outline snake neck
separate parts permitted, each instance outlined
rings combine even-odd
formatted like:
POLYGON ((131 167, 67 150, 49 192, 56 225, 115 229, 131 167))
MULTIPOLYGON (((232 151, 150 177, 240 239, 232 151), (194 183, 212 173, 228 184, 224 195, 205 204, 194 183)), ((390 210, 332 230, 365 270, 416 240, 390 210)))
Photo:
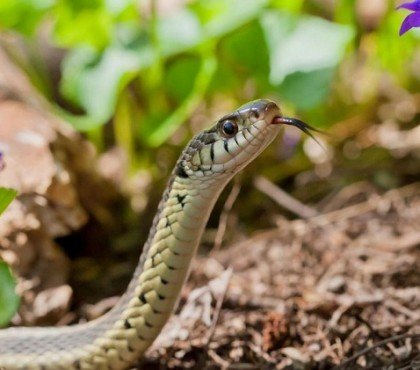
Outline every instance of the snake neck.
POLYGON ((150 231, 149 236, 132 279, 126 291, 114 308, 101 318, 85 324, 62 328, 13 328, 0 331, 0 368, 11 369, 55 369, 64 367, 68 369, 124 369, 140 358, 157 336, 168 319, 176 304, 183 284, 188 274, 191 260, 195 253, 209 216, 220 193, 229 180, 227 176, 212 180, 194 180, 174 174, 171 178, 160 203, 150 231), (15 367, 15 355, 19 355, 20 365, 15 367), (54 359, 48 354, 54 353, 54 359))
POLYGON ((147 294, 154 295, 148 291, 155 291, 161 304, 169 306, 165 311, 170 313, 176 303, 169 299, 165 303, 166 297, 177 297, 188 272, 191 260, 195 253, 210 214, 218 197, 230 178, 226 177, 220 178, 217 182, 213 180, 201 181, 197 180, 193 182, 186 178, 173 174, 163 195, 154 218, 150 232, 137 266, 126 292, 115 309, 118 313, 119 307, 128 305, 129 300, 136 296, 143 304, 147 294))
POLYGON ((115 311, 117 318, 111 313, 110 321, 115 323, 95 345, 101 346, 94 355, 108 357, 106 349, 108 343, 102 338, 108 338, 111 342, 117 339, 123 338, 123 343, 120 347, 119 362, 128 364, 132 362, 133 358, 138 358, 151 344, 160 332, 174 309, 180 295, 180 291, 189 272, 191 260, 195 253, 210 214, 220 193, 229 180, 229 176, 219 177, 217 181, 208 179, 201 181, 197 179, 193 181, 181 176, 173 175, 163 196, 153 223, 148 240, 139 261, 138 266, 131 282, 120 304, 115 311))

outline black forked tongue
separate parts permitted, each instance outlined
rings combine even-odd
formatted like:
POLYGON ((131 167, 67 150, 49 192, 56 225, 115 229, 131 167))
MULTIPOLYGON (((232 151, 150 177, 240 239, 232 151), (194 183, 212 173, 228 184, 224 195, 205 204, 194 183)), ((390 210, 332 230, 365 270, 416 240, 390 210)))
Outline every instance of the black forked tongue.
POLYGON ((280 116, 275 116, 272 121, 272 124, 281 124, 290 125, 296 127, 302 131, 309 136, 322 147, 324 146, 315 138, 315 136, 310 132, 312 131, 324 134, 325 133, 321 131, 298 119, 280 116))

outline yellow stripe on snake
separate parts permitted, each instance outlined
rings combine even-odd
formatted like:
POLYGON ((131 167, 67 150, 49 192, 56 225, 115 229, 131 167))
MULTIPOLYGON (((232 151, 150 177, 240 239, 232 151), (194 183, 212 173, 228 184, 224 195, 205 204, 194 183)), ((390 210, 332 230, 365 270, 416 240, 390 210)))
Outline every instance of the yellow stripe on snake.
POLYGON ((256 100, 223 117, 210 128, 196 135, 185 148, 177 162, 161 201, 140 259, 127 290, 113 309, 99 319, 83 324, 68 327, 28 328, 9 328, 0 331, 0 369, 9 370, 37 369, 42 370, 111 369, 116 370, 125 369, 136 363, 158 335, 176 305, 180 292, 210 213, 221 191, 233 176, 259 155, 277 135, 280 129, 279 123, 301 125, 301 130, 307 127, 300 121, 282 116, 276 104, 267 100, 256 100))

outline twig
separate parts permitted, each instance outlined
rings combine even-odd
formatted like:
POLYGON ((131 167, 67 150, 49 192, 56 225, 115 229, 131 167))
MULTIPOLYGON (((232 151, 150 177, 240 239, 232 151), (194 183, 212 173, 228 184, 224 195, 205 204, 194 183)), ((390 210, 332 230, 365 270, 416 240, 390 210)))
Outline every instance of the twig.
POLYGON ((408 365, 400 368, 397 370, 408 370, 419 369, 420 367, 420 355, 418 355, 413 359, 412 359, 408 365), (417 368, 416 366, 417 364, 417 368))
POLYGON ((420 182, 415 182, 400 188, 391 190, 382 195, 378 196, 374 199, 369 199, 366 201, 349 206, 348 207, 317 215, 311 218, 310 222, 307 226, 313 225, 318 227, 330 224, 330 223, 349 219, 374 210, 378 208, 378 199, 392 199, 396 194, 403 198, 418 193, 420 182))
MULTIPOLYGON (((333 223, 357 217, 372 211, 378 208, 377 200, 376 202, 371 199, 369 200, 323 214, 319 214, 309 219, 309 222, 305 223, 305 228, 320 227, 333 223)), ((236 243, 231 247, 226 255, 230 258, 236 255, 243 255, 243 250, 261 241, 277 238, 279 234, 279 228, 274 228, 269 230, 264 231, 249 239, 236 243)), ((393 189, 377 197, 380 199, 392 199, 397 195, 403 199, 418 193, 420 182, 415 182, 400 188, 393 189)), ((298 220, 289 221, 290 226, 303 222, 300 219, 298 220)))
POLYGON ((222 244, 224 235, 226 231, 230 212, 240 192, 241 186, 240 182, 236 180, 234 183, 232 188, 227 198, 220 216, 219 223, 213 246, 211 253, 212 254, 216 253, 220 248, 222 244))
POLYGON ((389 238, 385 241, 381 241, 380 243, 374 244, 373 243, 372 248, 373 248, 387 252, 394 252, 406 250, 416 247, 420 242, 420 231, 414 231, 398 237, 393 238, 389 238))
POLYGON ((368 201, 349 206, 348 207, 336 210, 323 214, 318 215, 310 219, 311 224, 321 227, 329 224, 333 222, 345 220, 370 212, 377 209, 377 204, 370 200, 368 201))
POLYGON ((285 192, 263 176, 258 176, 254 178, 253 184, 256 188, 268 196, 276 202, 281 206, 287 209, 300 217, 304 219, 314 217, 319 213, 314 209, 305 205, 285 192))
POLYGON ((393 336, 391 337, 383 340, 371 346, 360 351, 351 357, 340 364, 334 367, 333 370, 337 370, 346 368, 349 365, 358 358, 363 355, 373 350, 378 347, 382 346, 388 343, 398 341, 404 339, 410 338, 415 339, 420 338, 420 334, 402 334, 400 335, 393 336))
POLYGON ((199 361, 199 368, 204 368, 207 356, 211 358, 223 369, 227 369, 231 363, 221 358, 214 350, 209 349, 209 345, 213 337, 219 319, 222 306, 226 293, 228 289, 229 282, 232 275, 232 268, 230 267, 223 272, 224 276, 221 278, 224 283, 223 289, 219 295, 214 312, 212 323, 207 336, 202 347, 203 355, 199 361))
POLYGON ((354 316, 356 320, 363 324, 368 328, 369 332, 368 339, 370 339, 370 336, 373 335, 378 338, 383 339, 384 339, 384 335, 382 335, 375 330, 371 324, 367 321, 359 314, 355 314, 354 316))
POLYGON ((213 350, 209 350, 208 353, 209 357, 218 365, 219 365, 222 370, 228 369, 229 368, 231 364, 230 362, 225 360, 221 357, 213 350))
POLYGON ((418 312, 412 311, 395 300, 391 298, 384 302, 387 307, 390 308, 395 311, 400 313, 413 320, 418 321, 420 320, 420 315, 418 312))
POLYGON ((224 284, 223 289, 220 294, 217 301, 213 317, 212 324, 209 330, 205 345, 205 349, 209 344, 214 334, 219 318, 222 306, 229 284, 232 274, 233 271, 231 267, 229 267, 222 273, 225 275, 223 280, 224 284))

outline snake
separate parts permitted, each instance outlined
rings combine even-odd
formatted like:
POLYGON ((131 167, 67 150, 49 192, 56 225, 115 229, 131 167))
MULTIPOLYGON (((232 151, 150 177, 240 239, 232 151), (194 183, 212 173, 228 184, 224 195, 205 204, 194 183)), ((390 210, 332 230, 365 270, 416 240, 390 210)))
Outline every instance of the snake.
POLYGON ((196 134, 183 150, 175 165, 159 205, 136 268, 125 292, 111 310, 97 319, 84 323, 61 327, 11 327, 0 331, 0 370, 116 370, 127 369, 139 361, 161 331, 179 301, 181 289, 190 269, 191 261, 195 254, 210 214, 222 190, 233 177, 260 154, 274 140, 283 124, 293 125, 306 132, 311 127, 298 119, 285 117, 276 103, 266 98, 247 103, 216 121, 211 127, 196 134))

